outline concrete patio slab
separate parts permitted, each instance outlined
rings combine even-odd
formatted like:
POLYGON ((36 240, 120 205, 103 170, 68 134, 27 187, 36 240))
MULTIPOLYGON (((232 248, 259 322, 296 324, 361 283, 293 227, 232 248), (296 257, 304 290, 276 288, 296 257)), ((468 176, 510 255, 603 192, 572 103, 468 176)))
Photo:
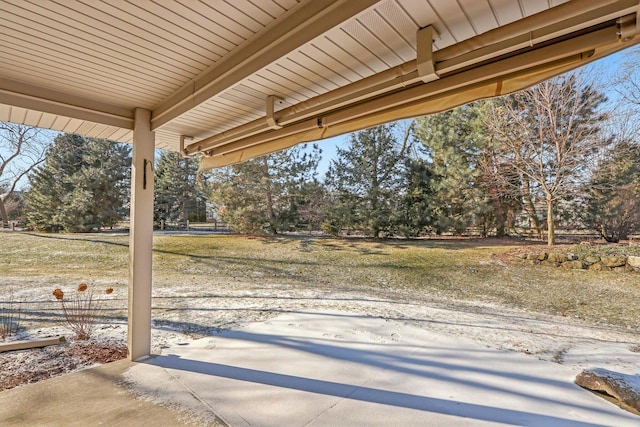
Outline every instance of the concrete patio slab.
POLYGON ((214 422, 217 415, 231 426, 357 426, 361 425, 444 426, 514 425, 557 426, 637 426, 640 418, 574 385, 575 369, 520 353, 485 348, 458 336, 450 337, 401 322, 347 313, 297 312, 282 315, 274 319, 169 348, 146 362, 133 366, 126 374, 134 389, 152 401, 178 406, 203 420, 214 422))
POLYGON ((145 426, 164 427, 184 425, 187 420, 178 413, 161 406, 137 398, 124 387, 122 374, 134 364, 127 361, 119 361, 93 368, 0 392, 0 426, 145 426))

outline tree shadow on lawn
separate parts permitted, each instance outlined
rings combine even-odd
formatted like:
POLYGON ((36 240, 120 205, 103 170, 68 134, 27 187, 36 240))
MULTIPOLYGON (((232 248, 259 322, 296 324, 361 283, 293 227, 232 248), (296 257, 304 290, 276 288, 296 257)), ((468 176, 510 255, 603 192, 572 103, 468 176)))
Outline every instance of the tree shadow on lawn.
MULTIPOLYGON (((585 405, 564 401, 531 392, 522 391, 522 389, 541 390, 555 389, 553 396, 577 388, 572 383, 515 372, 479 367, 468 361, 457 364, 456 357, 464 359, 465 355, 453 354, 454 349, 428 346, 405 349, 404 354, 391 354, 378 345, 379 351, 350 348, 349 343, 341 342, 339 346, 328 340, 294 338, 281 335, 261 334, 242 331, 228 331, 221 334, 224 338, 258 343, 295 350, 322 356, 331 359, 364 365, 395 374, 404 374, 415 380, 421 378, 435 383, 442 382, 456 386, 478 389, 478 393, 504 393, 541 404, 563 405, 568 410, 577 410, 598 413, 603 411, 585 405), (474 380, 477 374, 500 379, 491 383, 474 380), (415 350, 425 348, 434 353, 420 356, 415 354, 415 350), (447 374, 465 372, 471 374, 466 378, 447 374)), ((225 364, 184 358, 170 354, 155 356, 145 363, 170 369, 174 369, 241 381, 360 401, 488 421, 523 425, 584 426, 598 425, 554 416, 505 408, 488 406, 352 384, 314 379, 301 376, 270 372, 225 364)), ((468 350, 476 355, 478 351, 494 357, 493 366, 500 366, 500 352, 487 350, 468 350)), ((397 343, 385 346, 400 347, 397 343)), ((275 349, 272 357, 278 357, 275 349)))
MULTIPOLYGON (((34 237, 46 239, 50 239, 68 241, 88 242, 95 243, 118 246, 123 247, 129 247, 129 243, 124 243, 113 241, 91 238, 69 237, 69 235, 62 235, 44 234, 29 232, 24 232, 22 234, 34 237)), ((126 234, 121 235, 125 236, 126 234)))
MULTIPOLYGON (((314 252, 314 245, 324 250, 356 252, 362 255, 387 255, 386 249, 420 249, 466 250, 493 247, 518 246, 537 246, 546 247, 546 242, 526 240, 522 238, 424 238, 408 240, 391 238, 383 239, 378 239, 359 237, 290 236, 257 236, 231 235, 240 238, 259 241, 266 245, 283 244, 299 241, 299 252, 314 252), (362 246, 361 243, 376 243, 371 247, 362 246)), ((88 242, 125 247, 129 247, 129 243, 124 243, 98 239, 50 235, 26 232, 22 234, 40 238, 70 241, 88 242)), ((217 255, 205 255, 175 251, 165 249, 153 248, 153 252, 202 259, 211 259, 216 260, 233 258, 217 255)), ((269 262, 282 262, 291 263, 291 260, 269 260, 269 262)), ((207 238, 209 235, 193 235, 197 238, 207 238)), ((238 257, 237 259, 255 261, 255 259, 238 257)), ((214 238, 218 236, 211 234, 214 238)))

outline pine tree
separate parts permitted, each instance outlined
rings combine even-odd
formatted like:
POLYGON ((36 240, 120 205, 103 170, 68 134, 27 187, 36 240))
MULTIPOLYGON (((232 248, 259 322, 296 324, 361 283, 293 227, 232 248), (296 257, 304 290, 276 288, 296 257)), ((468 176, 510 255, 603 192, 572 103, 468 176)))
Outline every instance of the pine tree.
POLYGON ((52 146, 47 153, 44 164, 30 178, 30 188, 25 201, 26 218, 28 226, 37 230, 46 231, 86 232, 114 225, 126 215, 125 204, 128 196, 130 169, 130 150, 128 146, 100 139, 86 138, 72 134, 61 134, 56 137, 52 146))
POLYGON ((607 159, 600 165, 588 186, 587 212, 586 219, 587 225, 594 229, 608 242, 617 242, 628 238, 629 234, 640 231, 640 145, 625 141, 621 141, 612 148, 607 159))
POLYGON ((471 225, 481 223, 479 219, 486 211, 486 195, 477 187, 477 181, 480 175, 478 160, 486 136, 477 128, 478 113, 474 103, 438 114, 417 119, 416 135, 426 148, 432 164, 434 197, 433 202, 434 216, 432 226, 437 234, 452 230, 460 234, 471 225))
POLYGON ((433 175, 432 166, 423 158, 406 158, 404 170, 404 197, 397 198, 396 215, 396 231, 400 234, 406 237, 416 237, 429 230, 434 222, 434 210, 433 175))
POLYGON ((396 214, 397 199, 404 194, 403 179, 405 163, 404 158, 410 146, 411 126, 407 127, 403 135, 399 137, 396 133, 397 124, 386 124, 357 132, 351 135, 349 144, 345 149, 337 148, 337 159, 333 159, 325 179, 332 197, 331 214, 325 229, 337 234, 342 228, 357 229, 375 237, 380 237, 382 232, 391 232, 397 223, 396 214))
POLYGON ((211 198, 221 217, 229 227, 238 232, 258 234, 266 233, 275 234, 281 231, 296 229, 301 220, 302 208, 305 204, 307 185, 316 181, 317 169, 321 151, 314 144, 308 152, 305 146, 298 146, 290 149, 260 157, 240 164, 216 170, 211 175, 211 198))
POLYGON ((166 151, 160 155, 155 168, 155 197, 154 202, 155 206, 154 213, 156 221, 176 221, 182 223, 189 221, 206 221, 206 202, 208 195, 208 189, 205 181, 197 179, 198 169, 198 158, 184 158, 179 153, 166 151))

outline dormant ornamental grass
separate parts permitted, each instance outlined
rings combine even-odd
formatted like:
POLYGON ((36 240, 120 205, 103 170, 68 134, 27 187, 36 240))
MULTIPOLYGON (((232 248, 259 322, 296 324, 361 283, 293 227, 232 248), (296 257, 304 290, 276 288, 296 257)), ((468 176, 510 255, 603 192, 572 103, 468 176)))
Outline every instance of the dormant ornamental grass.
MULTIPOLYGON (((64 293, 60 288, 56 288, 52 293, 56 300, 60 301, 62 308, 66 325, 75 335, 75 340, 89 340, 100 318, 99 311, 100 300, 94 298, 93 290, 88 290, 88 285, 85 283, 80 283, 72 297, 65 297, 64 293)), ((109 287, 104 293, 111 294, 114 290, 109 287)))

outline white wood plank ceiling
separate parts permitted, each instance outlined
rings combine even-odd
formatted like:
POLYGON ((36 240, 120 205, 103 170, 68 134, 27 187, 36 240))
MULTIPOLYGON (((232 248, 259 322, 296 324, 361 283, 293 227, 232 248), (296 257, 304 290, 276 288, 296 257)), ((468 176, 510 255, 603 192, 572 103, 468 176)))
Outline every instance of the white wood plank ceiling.
MULTIPOLYGON (((157 147, 178 150, 181 134, 199 141, 265 117, 266 99, 272 94, 283 100, 274 109, 303 107, 310 100, 417 59, 417 30, 432 25, 438 33, 433 45, 434 52, 468 41, 479 35, 562 5, 564 0, 108 0, 0 0, 0 120, 128 142, 132 139, 133 108, 151 109, 157 147)), ((592 8, 611 6, 612 15, 592 16, 568 32, 638 11, 638 0, 572 0, 592 8)))

